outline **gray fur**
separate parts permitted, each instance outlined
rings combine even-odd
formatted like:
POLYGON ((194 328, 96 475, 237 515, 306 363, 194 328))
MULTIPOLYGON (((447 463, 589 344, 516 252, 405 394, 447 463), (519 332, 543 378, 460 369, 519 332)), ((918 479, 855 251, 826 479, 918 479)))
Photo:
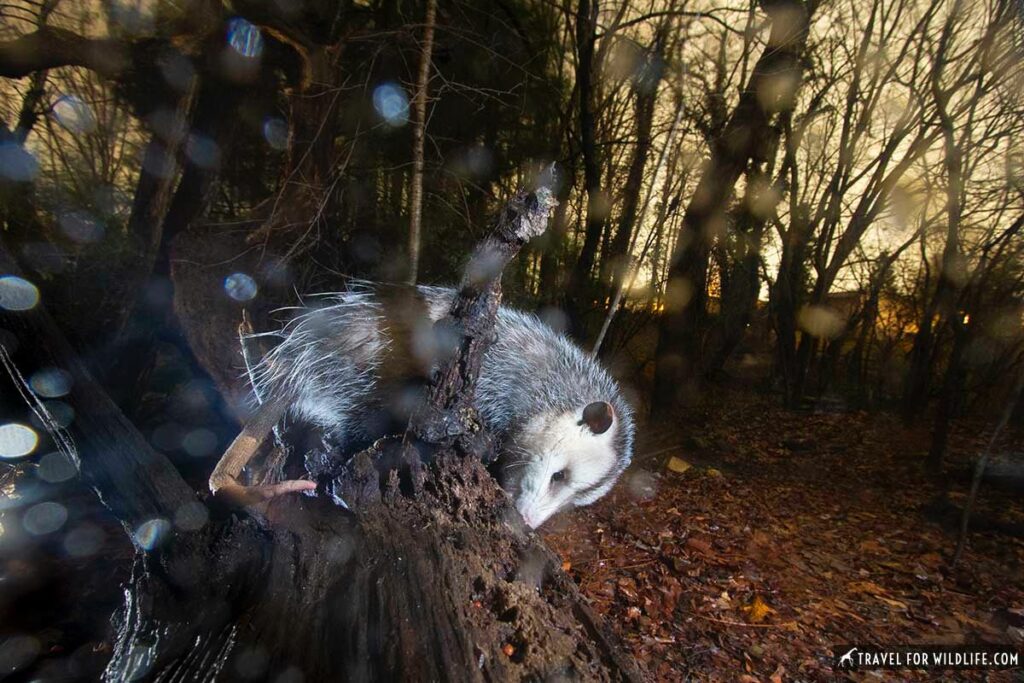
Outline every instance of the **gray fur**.
MULTIPOLYGON (((317 295, 315 307, 299 308, 282 330, 258 336, 279 337, 280 343, 255 367, 251 376, 256 396, 287 396, 293 416, 321 427, 340 443, 376 436, 362 433, 360 417, 372 406, 378 386, 380 363, 391 343, 382 306, 372 285, 359 285, 348 292, 317 295)), ((534 416, 544 413, 557 414, 575 410, 593 401, 606 401, 613 406, 618 423, 606 479, 609 486, 630 463, 635 429, 632 411, 615 382, 598 363, 535 316, 501 306, 496 325, 496 340, 485 357, 475 396, 475 406, 488 429, 514 443, 517 430, 534 416)), ((432 322, 447 314, 455 292, 448 288, 418 287, 432 322)), ((596 496, 579 495, 578 505, 588 503, 608 490, 605 486, 596 496)))

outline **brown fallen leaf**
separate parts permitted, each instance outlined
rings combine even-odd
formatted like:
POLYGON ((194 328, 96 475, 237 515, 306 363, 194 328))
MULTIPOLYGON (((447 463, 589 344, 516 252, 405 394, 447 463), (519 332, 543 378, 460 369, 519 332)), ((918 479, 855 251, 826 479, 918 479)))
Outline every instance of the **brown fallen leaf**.
POLYGON ((888 591, 876 583, 869 581, 855 581, 847 584, 847 590, 856 593, 864 593, 877 596, 883 596, 888 594, 888 591))
POLYGON ((707 554, 711 552, 711 545, 708 541, 695 537, 691 537, 686 540, 685 547, 688 549, 703 554, 707 554))
POLYGON ((766 603, 759 595, 755 595, 753 601, 748 605, 742 607, 742 611, 746 613, 747 618, 750 623, 762 623, 768 615, 777 613, 777 611, 766 603))
POLYGON ((683 473, 691 468, 691 464, 685 460, 676 456, 672 456, 667 463, 667 468, 671 471, 677 473, 683 473))

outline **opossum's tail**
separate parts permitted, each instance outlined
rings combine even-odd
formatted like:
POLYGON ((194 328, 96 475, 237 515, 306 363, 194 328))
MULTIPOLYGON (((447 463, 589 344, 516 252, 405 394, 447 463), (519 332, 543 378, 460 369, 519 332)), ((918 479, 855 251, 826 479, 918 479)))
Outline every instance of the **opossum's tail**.
POLYGON ((285 398, 273 398, 265 401, 245 424, 242 431, 234 440, 218 463, 209 480, 211 492, 228 498, 231 502, 241 505, 252 505, 287 493, 316 489, 316 483, 309 481, 293 480, 265 486, 247 487, 239 483, 238 478, 242 470, 252 458, 269 433, 284 415, 288 403, 285 398))

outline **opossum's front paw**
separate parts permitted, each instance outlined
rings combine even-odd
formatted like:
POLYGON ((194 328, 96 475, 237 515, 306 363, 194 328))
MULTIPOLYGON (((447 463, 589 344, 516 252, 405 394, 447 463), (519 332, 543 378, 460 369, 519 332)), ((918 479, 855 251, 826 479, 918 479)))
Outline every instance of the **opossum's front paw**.
POLYGON ((250 507, 260 505, 285 494, 316 490, 317 486, 316 482, 304 480, 288 480, 273 485, 246 486, 233 482, 225 483, 215 489, 214 496, 231 506, 240 507, 250 507))

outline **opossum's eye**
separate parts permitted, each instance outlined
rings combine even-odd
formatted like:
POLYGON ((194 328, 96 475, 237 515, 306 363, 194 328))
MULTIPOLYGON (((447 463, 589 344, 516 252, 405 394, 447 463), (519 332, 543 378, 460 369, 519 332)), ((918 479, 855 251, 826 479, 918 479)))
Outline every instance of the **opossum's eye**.
POLYGON ((554 484, 559 483, 565 480, 567 476, 567 470, 563 469, 552 474, 551 479, 551 483, 554 484))

